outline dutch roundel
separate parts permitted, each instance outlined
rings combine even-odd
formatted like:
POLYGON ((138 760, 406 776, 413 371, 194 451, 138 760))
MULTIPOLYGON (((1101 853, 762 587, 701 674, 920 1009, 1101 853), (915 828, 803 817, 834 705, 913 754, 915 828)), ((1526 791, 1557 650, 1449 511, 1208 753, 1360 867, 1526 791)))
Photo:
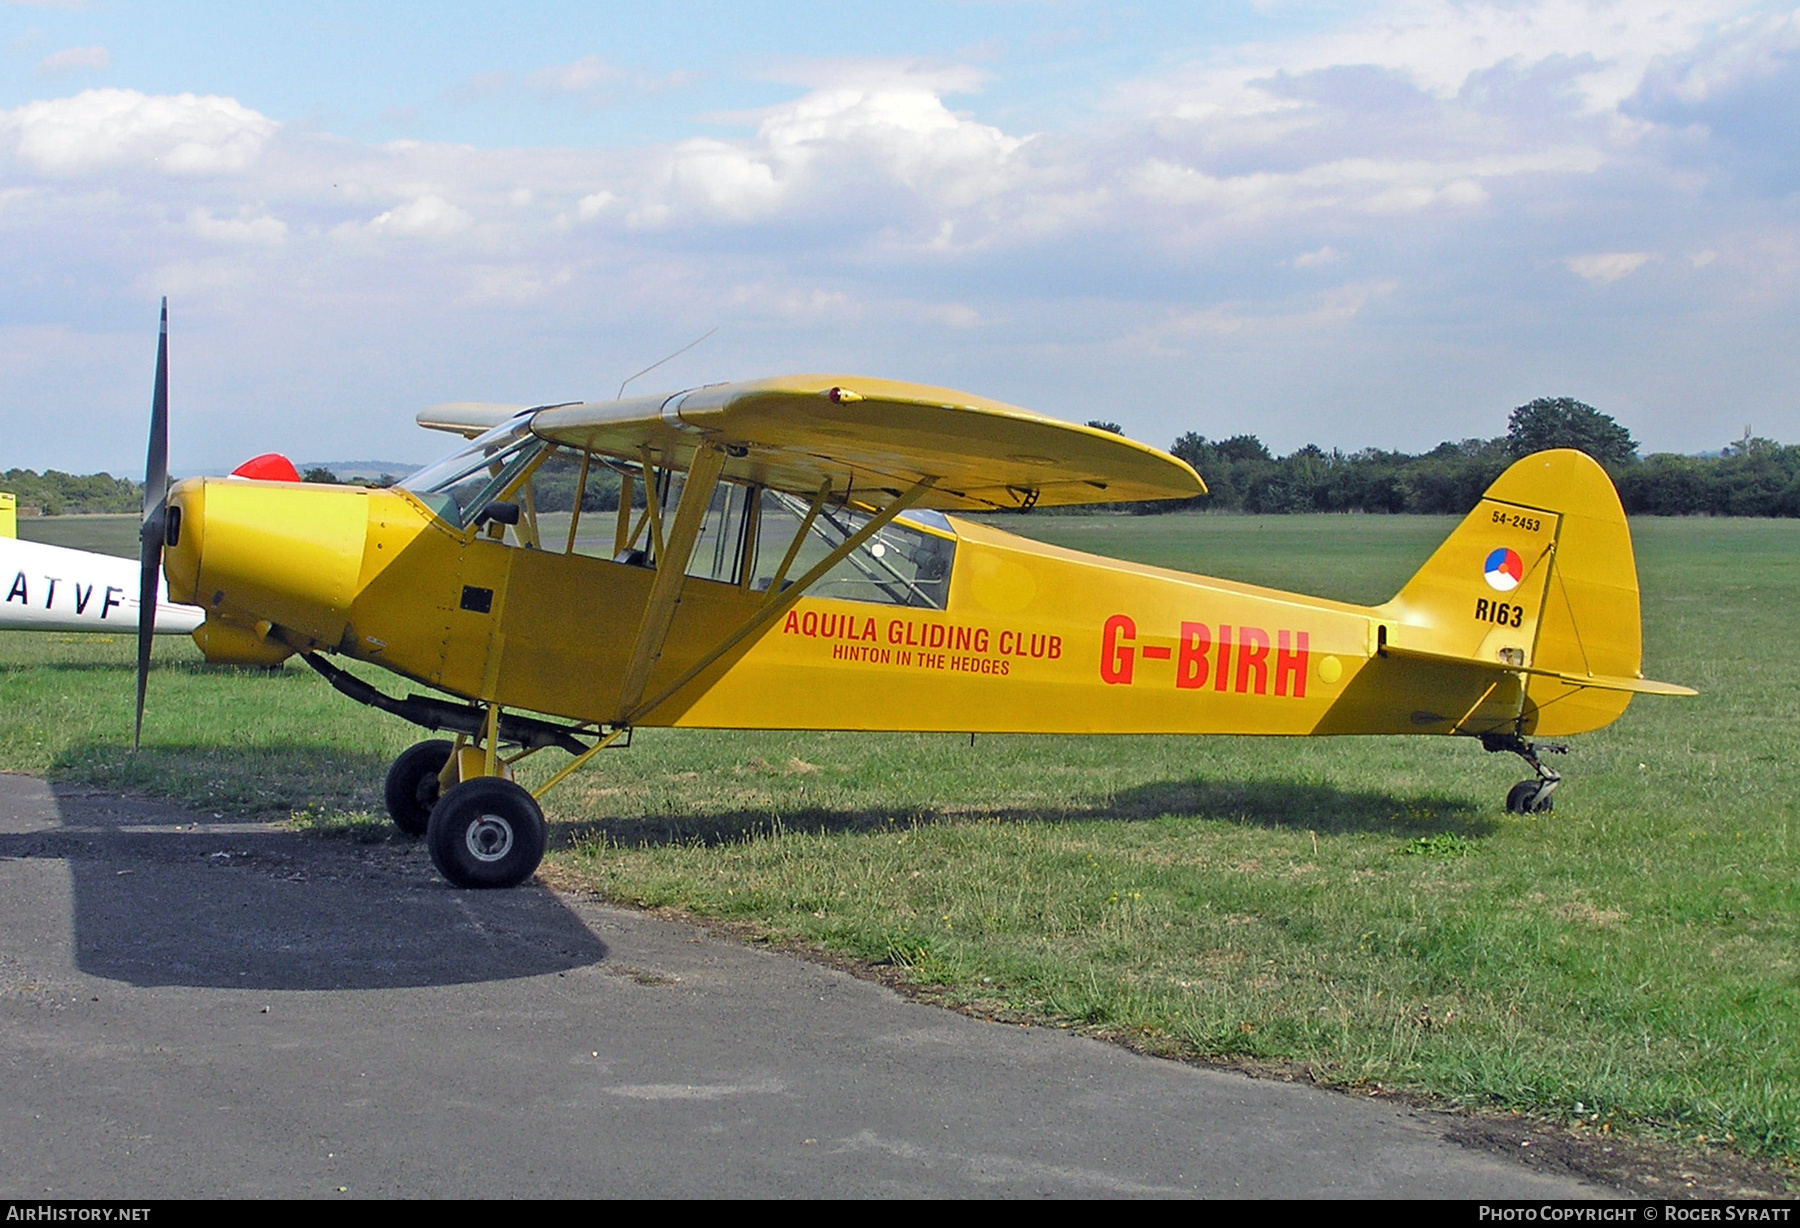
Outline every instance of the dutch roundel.
POLYGON ((1484 575, 1489 586, 1499 592, 1509 592, 1516 588, 1523 578, 1523 564, 1521 556, 1511 548, 1499 547, 1487 556, 1484 566, 1484 575))

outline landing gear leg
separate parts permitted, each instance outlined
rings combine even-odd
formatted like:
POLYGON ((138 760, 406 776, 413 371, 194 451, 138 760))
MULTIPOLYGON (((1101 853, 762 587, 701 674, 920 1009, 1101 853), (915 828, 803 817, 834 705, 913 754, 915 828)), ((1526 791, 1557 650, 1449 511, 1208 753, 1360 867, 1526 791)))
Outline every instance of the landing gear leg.
POLYGON ((511 780, 509 762, 498 755, 502 715, 497 705, 489 705, 478 744, 468 746, 460 737, 455 745, 444 744, 444 758, 436 761, 442 773, 432 776, 429 784, 442 789, 430 811, 424 835, 433 863, 449 883, 464 888, 509 888, 532 876, 544 854, 547 832, 542 810, 531 793, 511 780))
POLYGON ((1509 752, 1519 755, 1536 773, 1536 779, 1520 781, 1508 791, 1505 809, 1514 814, 1548 813, 1553 809, 1553 794, 1562 779, 1561 775, 1541 762, 1539 753, 1566 754, 1568 749, 1565 744, 1533 743, 1515 734, 1486 733, 1480 736, 1484 749, 1491 753, 1509 752))

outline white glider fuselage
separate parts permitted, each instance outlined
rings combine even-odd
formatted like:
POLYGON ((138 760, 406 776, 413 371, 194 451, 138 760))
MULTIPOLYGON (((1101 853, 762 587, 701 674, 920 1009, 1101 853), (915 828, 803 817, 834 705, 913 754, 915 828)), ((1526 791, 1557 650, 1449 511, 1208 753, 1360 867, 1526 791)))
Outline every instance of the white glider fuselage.
MULTIPOLYGON (((139 564, 134 560, 9 538, 0 538, 0 629, 51 631, 104 631, 135 633, 139 616, 139 564)), ((155 630, 160 634, 189 634, 205 620, 202 609, 167 601, 166 581, 159 577, 155 630)))

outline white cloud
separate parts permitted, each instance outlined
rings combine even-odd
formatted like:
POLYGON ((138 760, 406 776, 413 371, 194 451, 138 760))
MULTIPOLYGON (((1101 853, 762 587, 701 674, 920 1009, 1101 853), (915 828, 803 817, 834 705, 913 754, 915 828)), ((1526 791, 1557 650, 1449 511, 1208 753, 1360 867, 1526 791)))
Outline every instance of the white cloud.
MULTIPOLYGON (((748 221, 773 210, 784 195, 772 157, 766 152, 711 139, 683 141, 670 152, 666 172, 667 189, 662 195, 714 217, 732 221, 748 221)), ((676 205, 657 201, 634 210, 630 216, 635 225, 659 226, 670 218, 676 205)))
POLYGON ((232 244, 275 245, 284 242, 289 228, 281 220, 267 214, 252 216, 247 214, 234 218, 215 218, 209 208, 195 208, 188 213, 188 228, 203 239, 232 244))
POLYGON ((1549 151, 1535 157, 1442 162, 1350 158, 1311 166, 1292 172, 1257 171, 1231 176, 1217 176, 1160 158, 1150 158, 1127 178, 1134 190, 1147 198, 1172 205, 1206 207, 1219 216, 1261 225, 1283 216, 1333 209, 1380 215, 1410 213, 1432 208, 1466 209, 1486 204, 1490 194, 1480 180, 1547 171, 1589 170, 1600 160, 1596 157, 1567 156, 1568 151, 1549 151))
POLYGON ((599 216, 618 200, 613 193, 604 190, 581 197, 577 205, 577 213, 581 220, 590 221, 599 216))
POLYGON ((50 75, 83 70, 105 70, 111 66, 111 54, 105 46, 90 46, 63 49, 45 57, 38 65, 38 72, 43 75, 50 75))
POLYGON ((1653 257, 1651 252, 1609 252, 1568 257, 1564 262, 1571 271, 1594 285, 1610 284, 1632 274, 1653 257))
POLYGON ((1710 27, 1743 7, 1732 0, 1528 0, 1523 3, 1470 3, 1463 0, 1400 0, 1370 7, 1366 16, 1317 36, 1249 52, 1280 53, 1278 65, 1295 74, 1335 65, 1372 65, 1397 71, 1441 98, 1453 97, 1475 73, 1509 62, 1531 63, 1553 56, 1592 59, 1577 80, 1589 111, 1608 110, 1635 90, 1646 68, 1658 57, 1690 48, 1710 27))
POLYGON ((369 221, 368 229, 374 232, 411 237, 440 238, 451 236, 469 228, 474 220, 471 214, 434 193, 427 193, 382 213, 369 221))
POLYGON ((1756 14, 1727 24, 1717 37, 1705 40, 1689 54, 1671 56, 1667 62, 1656 65, 1650 74, 1652 87, 1687 104, 1699 104, 1736 89, 1745 83, 1768 79, 1790 69, 1800 46, 1800 11, 1756 14))
POLYGON ((1318 249, 1297 255, 1290 260, 1294 268, 1305 268, 1316 267, 1335 263, 1342 259, 1342 254, 1333 247, 1328 244, 1318 249))
POLYGON ((125 165, 145 166, 174 174, 221 174, 243 171, 252 164, 280 125, 231 98, 193 95, 149 96, 133 90, 96 89, 62 99, 31 102, 0 114, 0 135, 26 165, 45 174, 76 174, 125 165))
MULTIPOLYGON (((635 226, 660 226, 699 219, 747 222, 769 217, 789 205, 812 211, 843 201, 847 192, 863 207, 871 193, 895 189, 940 209, 967 208, 1004 190, 1018 179, 1013 158, 1025 140, 950 111, 934 89, 901 69, 879 65, 868 70, 873 85, 835 85, 811 91, 795 101, 743 118, 757 121, 755 137, 745 140, 696 139, 676 144, 663 159, 656 184, 629 214, 635 226)), ((824 74, 835 80, 855 75, 840 64, 824 74)), ((974 74, 940 72, 935 75, 971 83, 974 74)))

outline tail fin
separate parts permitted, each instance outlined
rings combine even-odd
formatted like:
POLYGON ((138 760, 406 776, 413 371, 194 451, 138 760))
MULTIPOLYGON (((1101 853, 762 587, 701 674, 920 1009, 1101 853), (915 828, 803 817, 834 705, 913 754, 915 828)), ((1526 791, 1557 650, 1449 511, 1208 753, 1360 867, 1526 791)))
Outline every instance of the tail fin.
MULTIPOLYGON (((1685 688, 1642 680, 1639 591, 1628 524, 1611 479, 1595 461, 1575 449, 1539 452, 1515 463, 1490 486, 1479 503, 1393 600, 1380 608, 1384 649, 1395 655, 1477 664, 1525 680, 1498 712, 1491 703, 1480 708, 1480 725, 1528 734, 1561 735, 1604 727, 1624 712, 1633 693, 1692 694, 1685 688)), ((1486 731, 1465 724, 1464 732, 1486 731)))

